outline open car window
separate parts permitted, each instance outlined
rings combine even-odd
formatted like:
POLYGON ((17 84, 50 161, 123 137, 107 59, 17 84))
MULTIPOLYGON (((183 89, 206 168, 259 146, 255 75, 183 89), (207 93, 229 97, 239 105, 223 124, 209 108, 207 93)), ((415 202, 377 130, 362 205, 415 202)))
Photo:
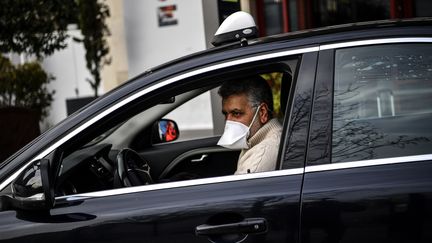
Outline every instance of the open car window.
MULTIPOLYGON (((155 94, 151 94, 127 105, 115 113, 110 114, 107 118, 94 126, 77 139, 69 142, 56 151, 61 164, 56 181, 56 196, 68 195, 112 189, 124 187, 212 177, 232 175, 236 169, 240 150, 229 150, 216 145, 219 138, 223 131, 224 119, 220 109, 221 98, 212 96, 217 93, 217 89, 224 81, 239 79, 252 74, 249 67, 248 72, 244 70, 234 72, 230 74, 213 74, 198 80, 186 80, 182 84, 174 85, 157 90, 155 94), (170 124, 176 127, 176 138, 167 140, 162 139, 161 131, 170 124), (140 175, 129 178, 127 183, 122 179, 121 175, 131 170, 137 170, 140 175), (192 120, 199 118, 201 123, 193 128, 192 120), (214 120, 223 120, 215 125, 214 120)), ((297 67, 298 57, 294 57, 287 61, 271 65, 261 66, 252 70, 265 79, 272 89, 274 105, 273 114, 282 124, 289 95, 292 91, 294 72, 297 67)))

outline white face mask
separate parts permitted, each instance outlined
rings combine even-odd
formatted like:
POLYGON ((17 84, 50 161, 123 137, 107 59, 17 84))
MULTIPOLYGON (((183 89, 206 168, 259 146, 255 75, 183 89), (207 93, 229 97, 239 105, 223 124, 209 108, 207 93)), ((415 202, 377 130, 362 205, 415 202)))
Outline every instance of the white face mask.
POLYGON ((254 122, 259 110, 260 106, 259 106, 256 111, 251 123, 250 123, 249 127, 239 122, 238 122, 227 120, 226 123, 225 127, 224 132, 217 144, 217 145, 225 147, 231 149, 248 149, 249 147, 248 142, 247 144, 247 139, 250 133, 250 128, 254 122))

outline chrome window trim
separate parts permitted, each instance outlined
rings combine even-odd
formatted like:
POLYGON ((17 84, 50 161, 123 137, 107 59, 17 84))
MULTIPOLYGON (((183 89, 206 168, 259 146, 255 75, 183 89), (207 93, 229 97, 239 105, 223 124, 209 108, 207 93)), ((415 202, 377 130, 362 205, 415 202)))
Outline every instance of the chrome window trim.
POLYGON ((418 162, 428 161, 432 161, 432 154, 427 154, 423 155, 408 156, 388 158, 356 161, 348 162, 344 162, 328 164, 318 165, 306 166, 305 173, 319 172, 324 171, 336 170, 356 168, 375 166, 395 164, 405 163, 418 162))
POLYGON ((428 43, 432 42, 432 38, 428 37, 412 37, 408 38, 391 38, 377 39, 369 40, 353 41, 340 43, 330 44, 321 45, 319 49, 322 50, 336 49, 340 48, 353 47, 371 45, 387 44, 398 43, 428 43))
POLYGON ((184 187, 204 185, 229 182, 241 181, 245 180, 270 178, 284 176, 288 176, 305 174, 317 172, 321 172, 337 170, 359 168, 384 165, 407 163, 426 161, 432 161, 432 154, 427 154, 425 155, 408 156, 402 157, 390 158, 369 160, 337 163, 331 164, 310 166, 306 166, 306 168, 301 168, 255 173, 208 178, 202 179, 190 180, 149 185, 101 191, 80 194, 57 197, 55 201, 59 203, 66 202, 70 202, 110 196, 115 196, 132 193, 144 192, 158 190, 179 188, 184 187))
POLYGON ((176 182, 169 182, 165 183, 148 185, 124 188, 93 192, 66 196, 56 197, 56 201, 61 203, 62 201, 69 202, 94 198, 97 198, 110 196, 114 196, 132 193, 152 191, 156 190, 169 189, 193 186, 214 184, 219 183, 231 182, 255 179, 271 178, 284 176, 295 175, 302 175, 304 172, 304 168, 298 168, 292 169, 257 173, 253 173, 238 175, 233 175, 200 179, 180 181, 176 182))
POLYGON ((277 52, 239 59, 213 65, 185 73, 163 81, 142 90, 120 101, 116 104, 108 108, 100 113, 59 140, 39 154, 32 159, 8 178, 0 184, 0 191, 4 189, 9 184, 28 166, 34 161, 43 158, 67 141, 107 115, 116 110, 142 96, 150 92, 183 79, 184 79, 215 70, 257 61, 287 56, 319 51, 319 47, 317 46, 297 49, 277 52))

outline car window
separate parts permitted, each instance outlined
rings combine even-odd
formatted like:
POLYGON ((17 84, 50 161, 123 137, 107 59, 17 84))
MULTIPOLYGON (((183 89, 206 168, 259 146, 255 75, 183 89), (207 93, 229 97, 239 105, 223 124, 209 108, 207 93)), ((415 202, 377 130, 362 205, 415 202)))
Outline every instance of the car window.
POLYGON ((335 74, 333 116, 332 151, 332 162, 342 162, 415 155, 432 153, 432 46, 428 44, 396 44, 350 48, 337 50, 335 56, 335 74))
MULTIPOLYGON (((225 117, 222 113, 221 99, 217 93, 219 86, 226 82, 249 81, 251 75, 260 76, 268 83, 272 90, 273 100, 272 119, 272 123, 282 132, 282 124, 289 96, 292 92, 293 78, 299 58, 295 55, 284 62, 278 61, 272 64, 254 64, 255 66, 246 66, 239 70, 234 69, 227 73, 212 73, 207 77, 197 77, 171 84, 157 90, 157 96, 143 96, 109 115, 90 127, 75 139, 68 142, 56 151, 61 164, 56 182, 56 196, 75 194, 133 186, 232 175, 236 172, 241 148, 228 149, 217 145, 219 138, 213 135, 221 135, 225 126, 225 117), (215 129, 214 120, 216 113, 222 120, 220 133, 215 129), (212 106, 212 101, 220 106, 212 106), (218 95, 215 100, 212 93, 218 95)), ((269 171, 273 162, 276 170, 277 157, 280 151, 278 146, 273 145, 273 149, 277 153, 272 155, 269 166, 260 171, 269 171)), ((281 140, 281 134, 276 138, 281 140)))

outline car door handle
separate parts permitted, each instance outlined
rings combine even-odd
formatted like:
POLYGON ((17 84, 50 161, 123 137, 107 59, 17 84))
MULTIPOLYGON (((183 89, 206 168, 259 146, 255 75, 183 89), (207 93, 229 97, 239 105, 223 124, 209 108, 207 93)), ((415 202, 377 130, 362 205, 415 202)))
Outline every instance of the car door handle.
POLYGON ((224 224, 216 225, 203 224, 196 227, 196 235, 204 236, 208 236, 226 234, 239 233, 246 234, 250 234, 263 233, 267 231, 267 223, 266 219, 262 218, 248 218, 240 222, 224 224))
POLYGON ((192 159, 191 162, 195 163, 196 162, 201 162, 205 161, 208 156, 207 154, 202 154, 200 158, 196 159, 192 159))

